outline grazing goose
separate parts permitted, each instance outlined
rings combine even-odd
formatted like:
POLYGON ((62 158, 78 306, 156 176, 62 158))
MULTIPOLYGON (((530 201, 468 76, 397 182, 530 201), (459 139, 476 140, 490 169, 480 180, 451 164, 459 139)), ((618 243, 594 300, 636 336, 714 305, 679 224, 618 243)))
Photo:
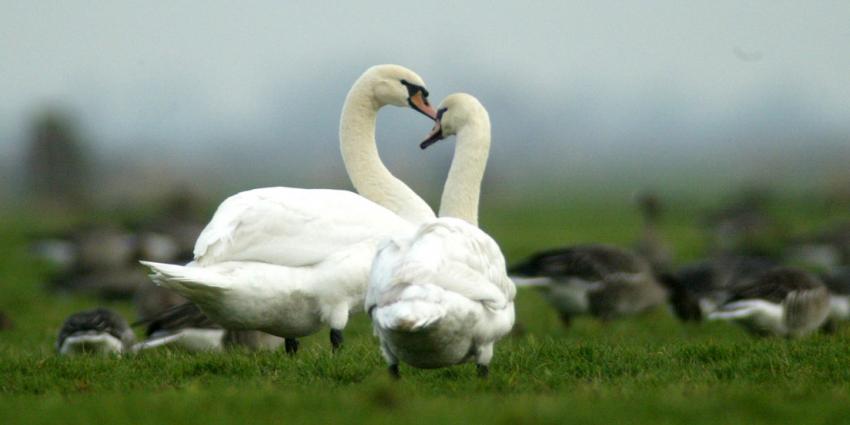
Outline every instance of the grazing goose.
POLYGON ((777 267, 737 282, 730 290, 731 295, 728 300, 707 316, 707 320, 721 320, 737 322, 752 332, 758 334, 794 337, 804 336, 820 328, 825 322, 830 312, 830 301, 828 291, 824 284, 815 276, 802 270, 788 267, 777 267))
POLYGON ((732 256, 722 256, 685 265, 674 272, 662 274, 661 281, 667 288, 670 295, 669 300, 676 316, 683 321, 701 321, 708 314, 714 311, 731 297, 731 289, 735 283, 759 273, 764 272, 779 265, 773 261, 760 257, 732 256))
POLYGON ((68 238, 68 242, 63 244, 58 241, 43 241, 36 245, 37 252, 54 262, 64 256, 69 265, 61 268, 60 273, 51 280, 52 289, 96 296, 105 299, 123 299, 130 298, 139 286, 147 281, 145 273, 135 262, 136 258, 137 240, 134 235, 115 225, 99 225, 89 224, 77 229, 68 238), (61 256, 57 255, 60 251, 65 251, 61 256))
POLYGON ((665 242, 663 237, 658 232, 657 225, 662 212, 662 205, 658 196, 653 193, 642 193, 637 198, 637 202, 643 221, 640 237, 637 241, 635 248, 636 253, 641 256, 649 262, 656 274, 661 274, 670 270, 672 261, 672 251, 669 245, 665 242))
POLYGON ((160 347, 176 348, 191 352, 208 351, 219 351, 229 347, 240 346, 252 349, 275 349, 284 343, 282 338, 256 331, 226 331, 210 319, 193 303, 185 303, 162 312, 154 317, 134 323, 134 325, 147 324, 145 332, 147 339, 133 347, 134 351, 140 351, 160 347))
POLYGON ((486 110, 473 96, 453 93, 440 104, 435 129, 421 145, 423 149, 448 135, 457 134, 457 140, 453 159, 440 204, 439 218, 424 224, 413 234, 396 234, 383 244, 375 258, 370 276, 365 304, 392 376, 399 377, 399 361, 420 368, 439 368, 470 361, 476 362, 479 376, 487 376, 493 353, 494 343, 510 332, 514 322, 514 298, 516 290, 506 273, 505 260, 497 243, 477 227, 480 189, 490 145, 490 123, 486 110))
POLYGON ((435 217, 431 208, 408 187, 390 173, 379 159, 374 135, 378 110, 385 105, 408 106, 432 118, 437 114, 427 102, 427 92, 420 77, 408 69, 393 64, 371 67, 355 82, 346 99, 340 122, 340 146, 345 165, 354 186, 362 196, 344 190, 302 189, 282 187, 258 189, 237 194, 224 201, 198 239, 194 251, 194 261, 185 266, 142 262, 152 270, 155 282, 177 292, 196 303, 205 314, 225 328, 235 330, 259 330, 292 340, 291 346, 298 347, 295 339, 314 333, 323 326, 329 326, 332 347, 336 349, 342 344, 342 331, 351 312, 362 307, 369 271, 379 241, 388 236, 414 230, 414 224, 435 217))
POLYGON ((758 189, 750 189, 741 194, 739 198, 720 210, 709 215, 706 220, 709 232, 711 246, 715 255, 738 255, 755 256, 772 255, 777 241, 783 238, 785 229, 780 226, 767 212, 767 201, 770 195, 758 189))
POLYGON ((187 189, 178 189, 165 197, 155 216, 127 224, 138 236, 138 258, 160 262, 187 262, 192 260, 195 242, 204 228, 205 223, 201 220, 199 212, 205 210, 203 203, 194 193, 187 189))
POLYGON ((789 263, 823 271, 828 271, 845 264, 850 264, 850 223, 840 223, 821 230, 816 233, 799 238, 791 243, 785 250, 785 258, 789 263))
POLYGON ((537 253, 510 269, 510 274, 518 286, 535 286, 541 288, 546 299, 559 313, 564 324, 568 326, 574 316, 590 314, 604 320, 637 314, 664 303, 666 296, 665 290, 656 280, 651 267, 645 260, 631 252, 617 247, 599 244, 589 244, 565 247, 537 253))
POLYGON ((56 349, 60 355, 73 355, 86 353, 105 354, 113 353, 119 354, 129 350, 135 339, 133 332, 124 318, 112 311, 104 308, 99 308, 73 314, 65 320, 59 332, 56 344, 56 349))

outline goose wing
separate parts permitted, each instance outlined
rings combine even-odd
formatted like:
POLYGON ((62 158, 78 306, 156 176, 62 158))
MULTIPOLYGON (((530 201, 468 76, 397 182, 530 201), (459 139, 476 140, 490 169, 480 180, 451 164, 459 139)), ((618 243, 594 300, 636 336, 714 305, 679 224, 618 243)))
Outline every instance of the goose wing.
POLYGON ((786 267, 777 267, 740 282, 733 289, 733 293, 729 302, 750 299, 760 299, 775 303, 782 303, 791 292, 802 292, 817 289, 825 286, 816 277, 802 270, 786 267))
POLYGON ((596 281, 604 279, 606 275, 613 273, 640 273, 648 270, 648 265, 635 255, 621 248, 605 245, 575 245, 541 252, 533 255, 525 261, 511 268, 511 274, 530 277, 546 277, 557 278, 572 277, 590 281, 596 281))

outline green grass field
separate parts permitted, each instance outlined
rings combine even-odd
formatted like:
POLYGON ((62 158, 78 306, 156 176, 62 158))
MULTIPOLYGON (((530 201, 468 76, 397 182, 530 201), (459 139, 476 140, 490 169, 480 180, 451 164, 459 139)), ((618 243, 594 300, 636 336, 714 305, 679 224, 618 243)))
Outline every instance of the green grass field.
MULTIPOLYGON (((67 314, 104 303, 94 299, 49 294, 41 285, 49 271, 27 255, 28 234, 62 226, 63 220, 38 218, 24 213, 5 213, 0 219, 0 308, 15 320, 15 329, 0 332, 0 424, 29 423, 89 424, 102 422, 145 423, 392 423, 567 423, 841 423, 850 421, 850 326, 832 335, 817 335, 801 340, 754 338, 737 328, 721 323, 682 325, 661 309, 634 320, 604 323, 582 318, 566 330, 534 290, 520 290, 516 307, 525 331, 498 344, 489 380, 477 379, 473 364, 438 370, 417 370, 402 366, 402 381, 390 381, 364 315, 356 316, 346 331, 346 345, 340 353, 332 356, 325 332, 305 339, 297 357, 291 358, 279 352, 236 352, 193 355, 170 351, 104 358, 58 358, 53 351, 54 335, 67 314)), ((501 243, 509 262, 541 248, 576 242, 598 241, 628 245, 636 235, 639 221, 628 202, 566 202, 562 205, 527 207, 492 207, 483 210, 482 225, 501 243)), ((695 220, 703 203, 679 201, 670 206, 663 230, 677 249, 677 261, 696 259, 705 248, 695 220)), ((775 206, 776 216, 795 230, 810 229, 842 212, 791 199, 775 206)), ((130 303, 105 303, 132 318, 130 303)))

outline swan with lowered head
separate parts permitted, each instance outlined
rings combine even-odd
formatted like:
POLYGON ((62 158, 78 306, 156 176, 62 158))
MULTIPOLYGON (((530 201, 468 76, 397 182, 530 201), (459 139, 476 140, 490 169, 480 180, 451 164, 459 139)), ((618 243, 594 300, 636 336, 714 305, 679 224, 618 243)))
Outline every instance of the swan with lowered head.
POLYGON ((412 235, 395 235, 384 243, 376 256, 369 279, 365 307, 370 316, 391 374, 398 378, 400 361, 421 368, 445 367, 469 361, 475 361, 480 376, 487 376, 495 342, 510 332, 514 322, 514 298, 516 289, 506 273, 505 259, 497 243, 477 227, 480 189, 490 145, 490 124, 487 112, 474 97, 464 94, 453 94, 445 99, 440 106, 434 131, 421 145, 423 149, 446 136, 457 134, 454 156, 441 200, 439 218, 425 223, 412 235))
POLYGON ((385 105, 410 107, 436 120, 436 111, 429 105, 423 80, 411 70, 395 65, 380 65, 368 69, 355 83, 348 94, 341 114, 340 145, 344 162, 355 189, 364 196, 343 190, 305 189, 280 187, 251 190, 234 195, 223 202, 196 242, 193 261, 185 266, 146 262, 158 284, 174 290, 194 302, 215 322, 230 330, 259 330, 291 340, 287 345, 297 347, 297 338, 312 334, 324 325, 330 326, 332 347, 338 348, 351 311, 361 308, 369 270, 378 241, 390 235, 414 230, 414 224, 434 217, 434 211, 405 184, 393 176, 381 162, 375 142, 375 127, 378 110, 385 105))

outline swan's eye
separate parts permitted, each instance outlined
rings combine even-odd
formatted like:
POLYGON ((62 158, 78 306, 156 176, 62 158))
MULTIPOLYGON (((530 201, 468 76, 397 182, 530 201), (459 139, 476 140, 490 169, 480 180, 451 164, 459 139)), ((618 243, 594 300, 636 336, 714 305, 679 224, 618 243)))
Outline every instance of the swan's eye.
POLYGON ((429 94, 428 90, 423 87, 416 84, 411 83, 406 80, 402 79, 400 83, 407 88, 409 97, 413 97, 419 92, 421 92, 426 101, 427 105, 427 98, 429 94))

